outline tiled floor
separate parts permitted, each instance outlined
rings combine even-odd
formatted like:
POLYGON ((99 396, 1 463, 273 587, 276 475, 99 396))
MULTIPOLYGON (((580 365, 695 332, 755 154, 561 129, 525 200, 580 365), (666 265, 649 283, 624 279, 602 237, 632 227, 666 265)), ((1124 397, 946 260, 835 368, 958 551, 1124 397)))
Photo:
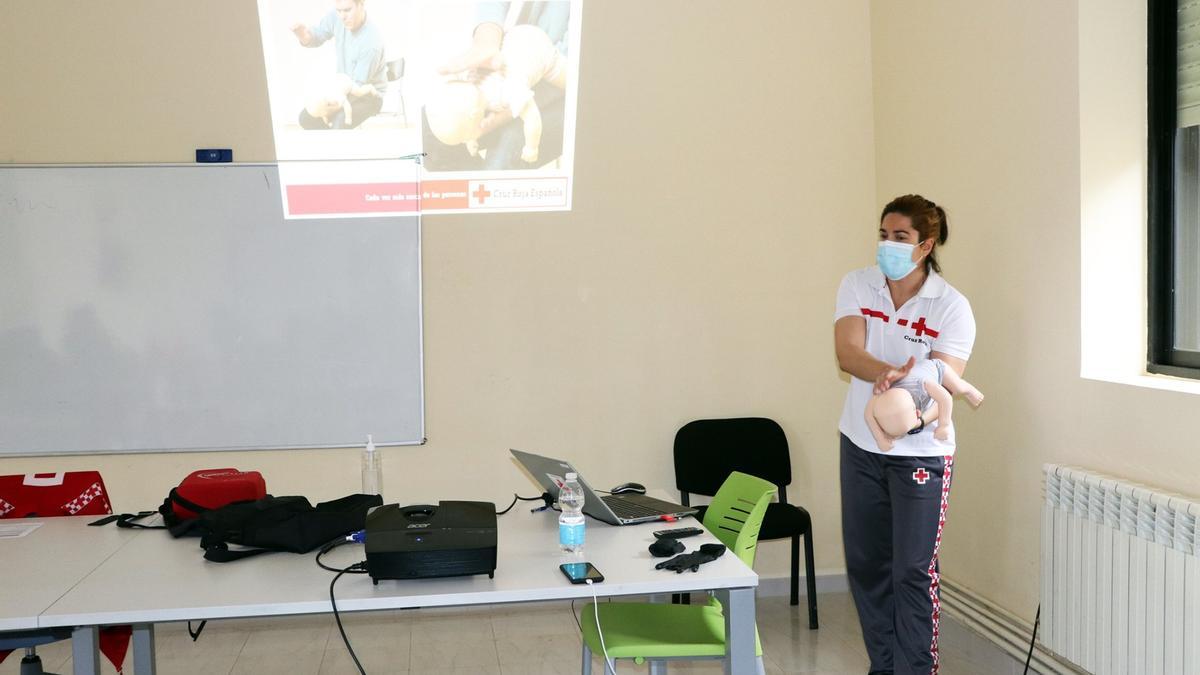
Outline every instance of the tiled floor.
MULTIPOLYGON (((470 675, 567 675, 580 672, 580 640, 568 603, 464 609, 431 609, 346 615, 342 621, 365 670, 370 674, 470 675)), ((353 675, 356 671, 330 615, 281 619, 211 621, 196 644, 189 639, 184 624, 162 624, 155 630, 159 674, 220 674, 353 675)), ((784 597, 760 598, 757 616, 768 674, 863 675, 868 665, 849 595, 840 593, 819 596, 821 629, 809 631, 805 607, 791 608, 784 597)), ((943 675, 989 675, 995 671, 979 665, 978 647, 942 640, 943 675)), ((59 673, 71 672, 69 641, 39 648, 46 668, 59 673)), ((670 673, 722 673, 719 662, 683 662, 670 665, 670 673)), ((0 675, 17 674, 20 653, 0 664, 0 675)), ((618 673, 646 673, 648 668, 625 661, 618 663, 618 673)), ((596 658, 593 673, 602 674, 602 664, 596 658)), ((960 643, 969 639, 960 631, 944 637, 959 636, 960 643)), ((104 673, 114 673, 110 664, 102 660, 104 673)))

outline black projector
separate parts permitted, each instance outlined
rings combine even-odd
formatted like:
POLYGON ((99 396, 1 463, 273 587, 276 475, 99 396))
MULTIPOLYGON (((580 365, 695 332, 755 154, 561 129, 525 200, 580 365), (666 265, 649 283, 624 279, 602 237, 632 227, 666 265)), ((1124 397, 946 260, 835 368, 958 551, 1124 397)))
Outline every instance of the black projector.
POLYGON ((402 506, 391 504, 376 508, 367 515, 365 531, 365 549, 368 572, 376 585, 382 579, 413 579, 487 574, 492 578, 496 567, 497 541, 495 505, 491 502, 441 501, 437 506, 429 505, 402 506))

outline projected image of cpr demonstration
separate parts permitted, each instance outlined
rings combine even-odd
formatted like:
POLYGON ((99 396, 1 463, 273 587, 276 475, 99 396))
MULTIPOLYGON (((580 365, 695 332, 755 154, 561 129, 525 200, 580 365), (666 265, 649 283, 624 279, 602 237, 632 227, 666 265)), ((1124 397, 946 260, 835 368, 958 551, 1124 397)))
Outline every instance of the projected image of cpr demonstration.
POLYGON ((569 210, 571 199, 582 0, 552 0, 500 2, 475 0, 258 0, 274 138, 286 217, 377 216, 423 213, 569 210))

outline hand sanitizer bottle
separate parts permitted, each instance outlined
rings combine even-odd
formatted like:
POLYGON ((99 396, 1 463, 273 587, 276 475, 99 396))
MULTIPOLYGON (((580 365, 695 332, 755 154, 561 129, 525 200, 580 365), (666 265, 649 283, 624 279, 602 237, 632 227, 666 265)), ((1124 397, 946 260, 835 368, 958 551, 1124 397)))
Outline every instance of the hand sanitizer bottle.
POLYGON ((369 495, 382 495, 382 457, 376 451, 372 436, 368 435, 367 443, 362 456, 362 493, 369 495))

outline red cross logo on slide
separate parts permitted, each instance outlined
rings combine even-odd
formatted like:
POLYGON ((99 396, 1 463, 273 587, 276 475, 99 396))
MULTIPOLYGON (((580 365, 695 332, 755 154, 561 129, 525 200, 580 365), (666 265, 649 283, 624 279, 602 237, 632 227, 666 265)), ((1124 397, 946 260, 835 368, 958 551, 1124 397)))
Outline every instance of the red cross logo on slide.
POLYGON ((480 183, 477 189, 472 195, 477 198, 478 204, 482 204, 485 202, 486 198, 490 196, 491 192, 485 190, 485 185, 482 183, 480 183))
POLYGON ((923 468, 919 468, 917 471, 913 472, 912 476, 915 482, 922 485, 925 484, 930 477, 930 474, 923 468))

